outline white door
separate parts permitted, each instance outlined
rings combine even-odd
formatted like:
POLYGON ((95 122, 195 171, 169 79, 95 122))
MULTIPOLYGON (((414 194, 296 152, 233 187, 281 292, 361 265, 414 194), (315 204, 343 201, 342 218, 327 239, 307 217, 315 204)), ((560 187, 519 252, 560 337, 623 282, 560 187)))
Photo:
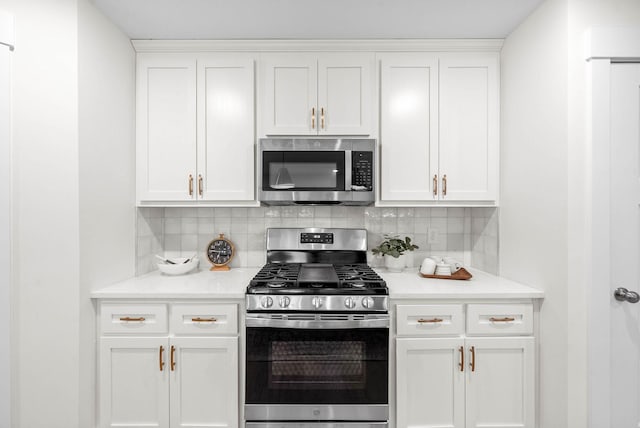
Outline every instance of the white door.
POLYGON ((238 387, 238 337, 206 337, 201 338, 171 338, 170 358, 171 370, 171 428, 202 428, 206 427, 229 428, 237 428, 239 416, 238 409, 239 398, 238 387))
POLYGON ((168 342, 167 338, 130 337, 126 338, 100 338, 99 407, 100 428, 132 428, 146 427, 169 428, 169 378, 167 374, 169 370, 169 351, 167 347, 168 342))
POLYGON ((611 305, 610 340, 610 414, 610 428, 640 428, 640 304, 616 300, 613 296, 614 289, 622 287, 635 292, 640 292, 640 140, 640 64, 613 64, 611 68, 611 111, 610 226, 611 305))
POLYGON ((0 427, 10 427, 10 419, 10 317, 11 251, 11 119, 10 110, 11 106, 10 71, 10 52, 9 47, 13 42, 13 17, 0 10, 0 427))
POLYGON ((464 353, 463 346, 464 342, 462 338, 399 338, 396 342, 396 400, 397 428, 463 428, 465 419, 464 391, 465 391, 464 353))
POLYGON ((440 198, 444 200, 488 201, 496 199, 498 191, 499 113, 499 96, 498 55, 493 53, 479 54, 465 54, 444 55, 440 60, 439 160, 440 198))
POLYGON ((325 135, 371 135, 373 80, 374 63, 372 54, 350 54, 339 54, 321 55, 318 60, 318 106, 319 114, 318 133, 325 135))
POLYGON ((217 56, 201 57, 198 61, 198 149, 197 161, 198 165, 197 189, 198 199, 206 201, 250 201, 254 199, 254 115, 254 59, 247 56, 217 56))
POLYGON ((157 55, 148 54, 138 56, 137 73, 137 119, 136 152, 138 197, 139 201, 188 201, 196 199, 195 183, 196 179, 196 61, 194 56, 161 54, 157 55))
POLYGON ((317 109, 317 58, 313 55, 296 54, 292 55, 283 54, 269 56, 264 59, 264 105, 261 111, 263 128, 261 132, 267 135, 317 135, 319 123, 319 113, 317 109))
POLYGON ((466 428, 534 428, 535 414, 535 382, 534 337, 515 337, 513 338, 475 338, 466 340, 468 362, 465 372, 467 377, 466 390, 466 428))
POLYGON ((380 107, 381 133, 380 137, 381 157, 380 165, 381 201, 437 201, 438 132, 438 57, 427 54, 388 54, 381 57, 381 100, 380 107))

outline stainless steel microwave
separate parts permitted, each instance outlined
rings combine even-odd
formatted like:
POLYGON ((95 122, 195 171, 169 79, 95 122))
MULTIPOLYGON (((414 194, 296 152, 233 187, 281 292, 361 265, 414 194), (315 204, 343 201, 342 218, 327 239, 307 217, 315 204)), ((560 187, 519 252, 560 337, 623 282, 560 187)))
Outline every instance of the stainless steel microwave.
POLYGON ((259 140, 259 200, 264 205, 327 204, 356 205, 371 205, 375 200, 375 139, 337 138, 265 138, 259 140))

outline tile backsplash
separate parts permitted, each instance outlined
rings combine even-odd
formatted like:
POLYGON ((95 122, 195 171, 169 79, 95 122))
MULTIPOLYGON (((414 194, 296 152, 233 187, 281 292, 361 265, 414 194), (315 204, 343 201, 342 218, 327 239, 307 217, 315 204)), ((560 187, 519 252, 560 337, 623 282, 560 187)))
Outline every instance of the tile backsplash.
MULTIPOLYGON (((236 254, 231 263, 231 267, 257 267, 265 264, 265 232, 268 227, 312 227, 365 228, 368 232, 369 249, 378 245, 386 234, 409 236, 419 248, 412 253, 413 257, 409 262, 417 267, 423 258, 433 254, 458 258, 466 265, 492 273, 498 274, 498 208, 440 208, 328 207, 324 206, 294 207, 279 207, 233 208, 204 208, 200 207, 178 208, 137 208, 137 223, 136 274, 140 275, 157 269, 155 254, 171 257, 198 254, 202 264, 208 265, 204 250, 209 242, 222 233, 235 244, 236 254)), ((373 266, 383 266, 382 258, 373 256, 368 252, 369 263, 373 266)))

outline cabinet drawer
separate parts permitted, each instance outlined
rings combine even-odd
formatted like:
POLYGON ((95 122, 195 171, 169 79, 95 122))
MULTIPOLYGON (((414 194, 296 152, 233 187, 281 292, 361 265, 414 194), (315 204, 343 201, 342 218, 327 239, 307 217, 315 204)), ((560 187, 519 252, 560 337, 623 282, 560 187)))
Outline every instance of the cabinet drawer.
POLYGON ((467 308, 467 334, 472 335, 528 335, 533 334, 533 304, 469 304, 467 308))
POLYGON ((100 326, 101 333, 106 334, 129 334, 152 333, 167 333, 168 329, 167 314, 167 308, 166 304, 114 304, 106 303, 101 305, 100 326))
POLYGON ((171 329, 174 334, 238 334, 238 310, 236 304, 173 304, 171 314, 171 329))
POLYGON ((424 336, 458 335, 464 333, 463 310, 463 305, 450 304, 452 305, 396 305, 397 335, 424 336))

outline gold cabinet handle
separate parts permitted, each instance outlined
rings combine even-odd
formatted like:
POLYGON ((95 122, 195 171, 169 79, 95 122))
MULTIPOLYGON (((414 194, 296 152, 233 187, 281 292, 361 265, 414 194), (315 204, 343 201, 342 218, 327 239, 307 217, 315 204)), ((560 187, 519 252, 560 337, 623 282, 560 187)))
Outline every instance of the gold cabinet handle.
POLYGON ((460 356, 460 360, 459 364, 460 370, 462 373, 464 370, 464 347, 460 345, 459 350, 460 356))
POLYGON ((146 320, 145 317, 131 317, 128 316, 124 317, 120 317, 119 320, 125 322, 143 322, 146 320))
POLYGON ((444 174, 442 180, 442 190, 443 196, 446 196, 447 194, 447 178, 446 174, 444 174))
POLYGON ((312 129, 315 129, 315 107, 313 107, 312 110, 312 129))
POLYGON ((471 364, 470 362, 471 371, 474 372, 475 370, 475 347, 473 346, 472 345, 470 349, 471 357, 471 364))
POLYGON ((325 127, 325 119, 324 108, 321 108, 321 129, 324 129, 325 127))
POLYGON ((193 196, 193 177, 190 173, 188 178, 189 182, 188 181, 189 196, 193 196))
POLYGON ((191 319, 192 322, 215 322, 218 320, 214 317, 206 318, 196 317, 191 319))
POLYGON ((434 175, 433 180, 433 196, 436 197, 438 192, 438 184, 437 175, 434 175))
POLYGON ((198 177, 198 192, 201 197, 203 196, 203 178, 201 174, 199 174, 198 177))
POLYGON ((175 365, 176 367, 175 358, 175 350, 176 350, 175 346, 172 345, 171 347, 170 356, 170 369, 171 371, 175 371, 175 365))
POLYGON ((493 317, 489 318, 489 321, 494 322, 511 322, 515 321, 515 318, 513 317, 508 317, 498 318, 493 317))
POLYGON ((164 347, 162 346, 160 346, 159 351, 159 368, 162 372, 165 364, 163 360, 164 347))
POLYGON ((443 322, 443 319, 439 318, 433 318, 431 319, 418 319, 417 322, 421 324, 424 323, 439 323, 443 322))

